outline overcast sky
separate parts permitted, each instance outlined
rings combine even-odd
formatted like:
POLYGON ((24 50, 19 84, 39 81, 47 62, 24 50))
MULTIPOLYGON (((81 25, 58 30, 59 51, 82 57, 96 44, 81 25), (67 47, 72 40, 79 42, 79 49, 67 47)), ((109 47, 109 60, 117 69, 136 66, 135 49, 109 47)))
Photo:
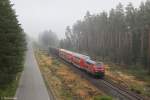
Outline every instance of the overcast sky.
POLYGON ((76 21, 77 20, 82 19, 86 12, 86 11, 90 11, 92 14, 99 13, 104 10, 107 11, 108 11, 112 8, 114 8, 120 1, 123 5, 127 5, 129 3, 127 2, 132 2, 135 7, 138 7, 141 1, 146 1, 144 0, 11 0, 12 3, 15 4, 13 8, 15 9, 18 16, 19 21, 22 25, 22 26, 26 33, 27 33, 31 36, 37 37, 39 33, 45 30, 51 29, 52 31, 56 32, 59 37, 60 38, 64 37, 64 34, 66 26, 72 26, 76 21))

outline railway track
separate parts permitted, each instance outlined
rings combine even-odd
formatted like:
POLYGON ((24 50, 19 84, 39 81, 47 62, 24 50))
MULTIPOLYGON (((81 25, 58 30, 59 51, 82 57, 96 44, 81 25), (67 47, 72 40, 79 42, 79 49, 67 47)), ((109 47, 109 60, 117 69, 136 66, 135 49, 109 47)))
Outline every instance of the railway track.
POLYGON ((94 78, 89 74, 83 70, 80 69, 76 67, 70 63, 67 62, 60 58, 60 57, 53 55, 53 57, 57 58, 57 59, 65 64, 70 66, 70 67, 75 73, 80 74, 82 78, 84 78, 88 80, 95 86, 99 89, 104 91, 106 94, 110 95, 116 99, 119 100, 149 100, 145 98, 140 95, 135 93, 131 91, 130 91, 124 87, 121 86, 107 79, 98 79, 94 78))
POLYGON ((101 80, 101 82, 113 90, 119 94, 115 96, 121 100, 145 100, 143 97, 130 91, 125 88, 121 87, 121 86, 109 81, 104 79, 105 80, 101 80))

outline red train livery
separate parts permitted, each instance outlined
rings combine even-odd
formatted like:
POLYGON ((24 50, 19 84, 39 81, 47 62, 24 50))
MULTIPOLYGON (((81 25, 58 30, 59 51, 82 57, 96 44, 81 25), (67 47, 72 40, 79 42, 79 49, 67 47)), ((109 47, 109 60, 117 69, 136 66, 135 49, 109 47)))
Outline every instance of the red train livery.
POLYGON ((104 76, 105 71, 104 66, 105 65, 101 62, 96 62, 90 59, 90 57, 88 56, 77 53, 63 49, 57 49, 58 53, 59 51, 59 56, 65 60, 66 61, 73 64, 77 67, 84 70, 97 77, 103 78, 104 76))

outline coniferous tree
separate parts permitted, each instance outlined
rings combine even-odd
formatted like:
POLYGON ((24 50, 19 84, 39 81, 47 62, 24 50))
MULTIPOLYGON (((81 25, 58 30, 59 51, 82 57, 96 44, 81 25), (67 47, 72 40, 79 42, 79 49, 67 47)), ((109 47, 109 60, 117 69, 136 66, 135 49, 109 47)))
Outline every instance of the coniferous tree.
POLYGON ((23 67, 23 63, 25 47, 25 36, 22 29, 21 28, 18 22, 17 17, 15 14, 15 12, 12 8, 13 5, 12 4, 11 5, 9 0, 0 0, 0 86, 9 84, 10 82, 16 78, 17 73, 21 71, 23 67))
POLYGON ((57 47, 58 45, 58 38, 56 34, 50 30, 48 32, 47 30, 43 32, 39 35, 39 41, 42 47, 46 50, 50 47, 57 47))
MULTIPOLYGON (((147 2, 142 2, 139 8, 137 8, 133 7, 132 3, 130 3, 124 8, 122 4, 120 2, 115 9, 111 9, 109 13, 103 12, 99 14, 93 15, 90 14, 90 12, 87 12, 83 20, 78 21, 73 25, 72 30, 70 34, 72 34, 72 39, 69 38, 69 40, 73 40, 74 45, 66 46, 61 46, 66 48, 71 46, 77 49, 75 50, 82 53, 85 52, 89 54, 98 56, 102 58, 103 60, 107 60, 120 64, 132 64, 136 65, 137 64, 141 64, 143 65, 150 70, 150 0, 145 1, 147 2)), ((68 38, 64 38, 61 44, 62 45, 70 44, 68 44, 68 38)))

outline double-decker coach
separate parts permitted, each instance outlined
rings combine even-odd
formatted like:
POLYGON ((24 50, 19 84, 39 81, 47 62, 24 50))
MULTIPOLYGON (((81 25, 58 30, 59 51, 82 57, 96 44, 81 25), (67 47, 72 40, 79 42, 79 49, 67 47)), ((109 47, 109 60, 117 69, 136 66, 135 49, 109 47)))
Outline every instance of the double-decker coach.
POLYGON ((85 69, 85 63, 86 59, 90 59, 90 57, 88 56, 77 53, 73 53, 73 57, 72 55, 73 59, 72 57, 72 63, 79 68, 85 69))
POLYGON ((88 56, 77 53, 63 49, 59 49, 59 56, 68 62, 71 63, 77 67, 81 69, 83 69, 89 73, 90 73, 95 76, 102 77, 103 77, 105 72, 104 65, 102 62, 96 62, 90 59, 90 57, 88 56))
POLYGON ((71 63, 72 62, 72 58, 73 56, 72 52, 64 49, 59 49, 59 56, 65 60, 71 63))

